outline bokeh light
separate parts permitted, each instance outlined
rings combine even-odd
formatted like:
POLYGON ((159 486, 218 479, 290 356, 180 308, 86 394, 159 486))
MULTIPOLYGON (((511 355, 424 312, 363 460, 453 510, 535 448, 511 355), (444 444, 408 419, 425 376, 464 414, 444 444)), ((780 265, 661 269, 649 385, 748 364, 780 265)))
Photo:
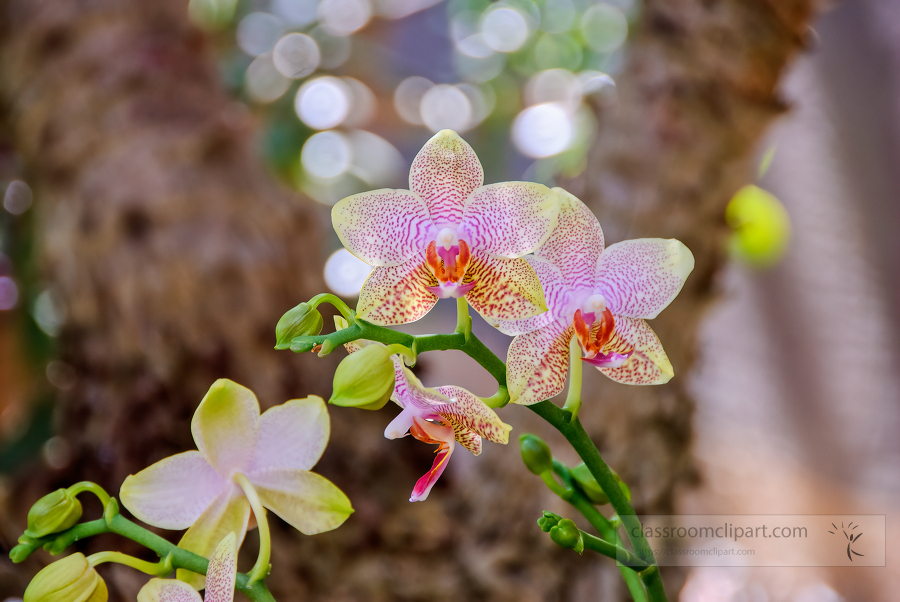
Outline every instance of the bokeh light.
POLYGON ((245 76, 245 84, 246 90, 251 99, 264 103, 272 102, 282 96, 289 88, 291 80, 276 69, 272 55, 267 53, 256 57, 248 67, 245 76))
POLYGON ((377 100, 375 95, 370 88, 360 81, 354 78, 348 77, 343 77, 342 80, 346 85, 350 96, 350 108, 347 118, 342 122, 345 127, 356 128, 364 126, 371 122, 375 116, 377 109, 377 100))
POLYGON ((573 0, 545 0, 541 7, 541 29, 546 32, 551 33, 561 33, 569 31, 575 24, 578 13, 572 1, 573 0))
POLYGON ((321 0, 318 9, 318 16, 322 27, 329 33, 336 36, 348 36, 365 26, 372 17, 372 8, 368 0, 321 0))
POLYGON ((388 19, 398 19, 432 6, 439 3, 441 0, 374 0, 375 10, 376 13, 388 19))
POLYGON ((0 276, 0 310, 8 310, 12 309, 16 306, 19 296, 17 284, 10 278, 5 276, 0 276))
POLYGON ((315 22, 317 18, 318 0, 273 0, 271 6, 271 11, 283 19, 291 28, 302 28, 310 25, 315 22))
POLYGON ((412 76, 405 79, 399 84, 394 93, 394 105, 398 114, 403 120, 415 125, 424 125, 420 111, 423 97, 434 85, 431 81, 423 77, 416 76, 412 76))
POLYGON ((319 67, 326 70, 334 69, 342 65, 349 59, 352 48, 351 38, 344 36, 336 36, 329 33, 324 29, 320 27, 315 27, 307 33, 316 41, 319 48, 321 56, 319 67))
POLYGON ((403 187, 406 170, 406 162, 401 153, 390 142, 375 134, 362 130, 353 130, 348 135, 352 151, 352 172, 371 188, 394 187, 403 187))
POLYGON ((311 128, 321 130, 330 129, 339 125, 347 118, 350 108, 350 92, 346 84, 341 79, 330 76, 324 76, 307 82, 299 89, 295 98, 295 110, 300 119, 311 128))
POLYGON ((530 157, 537 158, 549 157, 565 151, 570 145, 573 139, 574 130, 571 116, 564 106, 557 103, 545 103, 528 107, 517 116, 513 124, 512 134, 514 143, 520 152, 530 157))
POLYGON ((488 47, 499 52, 513 52, 519 49, 527 41, 529 34, 528 24, 523 14, 514 8, 506 6, 500 6, 485 12, 481 22, 481 32, 484 40, 488 47))
POLYGON ((345 249, 340 249, 331 255, 324 266, 324 276, 327 286, 334 293, 343 297, 357 297, 362 286, 372 268, 345 249))
POLYGON ((325 179, 335 178, 343 173, 349 168, 352 157, 352 150, 349 142, 343 134, 333 131, 325 131, 313 135, 306 141, 301 152, 301 162, 306 172, 316 178, 325 179))
POLYGON ((450 129, 460 132, 469 129, 473 123, 473 115, 472 106, 467 96, 455 86, 445 84, 441 84, 433 87, 426 92, 422 98, 420 111, 422 120, 431 131, 436 132, 445 129, 450 129))
POLYGON ((279 17, 268 13, 255 12, 249 14, 242 18, 237 27, 236 35, 238 45, 243 51, 252 56, 257 56, 271 51, 284 32, 285 24, 279 17))
POLYGON ((617 49, 623 44, 627 36, 628 28, 627 20, 621 9, 608 4, 598 4, 586 10, 581 20, 581 30, 586 44, 597 52, 606 53, 617 49))
POLYGON ((60 301, 55 293, 51 289, 47 289, 37 296, 32 307, 32 315, 39 328, 50 336, 57 336, 62 327, 65 322, 66 316, 65 311, 60 301))
POLYGON ((537 73, 530 78, 525 87, 525 98, 526 104, 531 105, 553 102, 559 103, 571 112, 575 111, 582 102, 582 84, 579 78, 571 72, 563 69, 551 69, 537 73))
POLYGON ((319 65, 321 58, 321 54, 317 43, 308 35, 297 33, 291 33, 281 38, 274 47, 272 58, 275 68, 284 76, 295 79, 303 78, 312 73, 319 65))
POLYGON ((20 180, 13 180, 7 187, 4 195, 3 206, 5 210, 14 215, 20 215, 27 211, 32 205, 33 197, 32 190, 28 184, 20 180))

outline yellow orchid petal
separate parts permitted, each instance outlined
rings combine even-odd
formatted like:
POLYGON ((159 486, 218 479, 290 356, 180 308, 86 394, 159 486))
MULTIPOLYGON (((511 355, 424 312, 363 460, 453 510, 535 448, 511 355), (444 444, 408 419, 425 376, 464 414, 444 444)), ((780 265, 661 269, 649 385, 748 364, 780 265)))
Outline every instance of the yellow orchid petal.
POLYGON ((426 202, 432 220, 438 228, 458 225, 461 221, 465 202, 471 192, 483 185, 483 169, 471 146, 452 130, 442 130, 430 139, 417 154, 411 166, 409 180, 411 190, 419 194, 426 202))
MULTIPOLYGON (((222 492, 210 506, 186 532, 179 543, 179 547, 208 558, 229 532, 234 532, 236 536, 236 544, 239 549, 246 533, 251 512, 250 505, 240 488, 232 484, 227 490, 222 492)), ((188 583, 196 589, 203 589, 205 582, 205 576, 180 568, 177 572, 177 578, 188 583)))
POLYGON ((674 376, 674 370, 656 334, 643 319, 626 317, 616 315, 615 320, 615 332, 611 341, 604 349, 605 352, 627 353, 633 346, 634 352, 622 366, 617 368, 597 368, 611 379, 624 384, 645 385, 664 384, 674 376))
POLYGON ((256 490, 262 504, 305 535, 312 535, 335 529, 343 523, 353 511, 352 505, 346 495, 325 477, 309 471, 292 468, 275 468, 263 471, 259 471, 248 477, 256 490))
POLYGON ((437 303, 437 297, 425 287, 438 286, 438 281, 430 272, 423 252, 402 265, 393 267, 376 267, 365 281, 361 291, 357 309, 359 317, 379 325, 388 326, 408 323, 421 319, 437 303))
POLYGON ((307 470, 314 466, 326 448, 330 434, 330 420, 323 398, 316 396, 311 396, 304 399, 295 399, 269 409, 260 418, 259 436, 253 462, 248 471, 248 476, 259 470, 280 467, 287 467, 307 470))
POLYGON ((252 391, 227 379, 219 379, 212 386, 204 397, 194 414, 191 424, 191 430, 198 449, 212 466, 225 478, 229 478, 236 472, 243 472, 251 464, 257 441, 260 416, 258 400, 252 391))
POLYGON ((154 578, 147 582, 138 593, 137 598, 137 602, 203 602, 199 593, 187 583, 174 579, 168 579, 154 578))
POLYGON ((464 284, 474 283, 474 287, 464 296, 469 304, 487 320, 492 321, 501 320, 505 321, 520 320, 534 317, 548 310, 540 282, 534 270, 524 258, 504 259, 486 255, 473 251, 470 265, 463 280, 464 284))
POLYGON ((512 403, 530 405, 553 397, 563 390, 568 372, 569 356, 569 344, 574 334, 574 328, 557 319, 549 325, 529 333, 517 336, 510 345, 507 361, 507 384, 512 403))
POLYGON ((199 451, 189 451, 166 458, 139 472, 126 478, 120 490, 120 498, 123 505, 136 517, 147 524, 166 529, 178 530, 185 529, 192 525, 229 483, 210 466, 199 451))

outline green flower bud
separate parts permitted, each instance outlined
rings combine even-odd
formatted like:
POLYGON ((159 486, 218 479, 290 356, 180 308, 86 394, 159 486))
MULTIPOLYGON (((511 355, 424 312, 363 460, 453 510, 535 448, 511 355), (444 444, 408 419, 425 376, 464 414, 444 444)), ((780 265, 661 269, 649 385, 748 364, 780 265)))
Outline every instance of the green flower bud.
POLYGON ((23 602, 74 602, 78 601, 89 602, 105 602, 109 599, 106 585, 94 568, 90 566, 84 555, 80 553, 76 553, 51 564, 40 571, 33 579, 24 593, 23 602))
POLYGON ((307 303, 301 303, 283 315, 276 325, 276 333, 277 343, 275 349, 285 349, 291 347, 291 341, 295 338, 301 336, 315 336, 321 333, 324 322, 322 316, 318 310, 312 307, 307 303))
POLYGON ((551 528, 549 532, 551 539, 561 547, 569 549, 573 549, 581 555, 584 549, 584 545, 581 532, 573 521, 569 519, 561 519, 556 527, 551 528))
POLYGON ((338 366, 334 374, 332 398, 328 402, 343 407, 354 407, 375 410, 382 408, 390 398, 393 391, 395 378, 394 366, 387 348, 380 344, 370 344, 360 350, 347 356, 338 366))
POLYGON ((552 455, 548 446, 542 439, 535 435, 526 433, 520 436, 520 449, 523 461, 529 471, 536 475, 539 475, 547 471, 552 470, 552 455))
POLYGON ((82 507, 77 498, 65 489, 60 489, 43 497, 34 504, 27 514, 27 528, 24 533, 27 537, 38 538, 65 530, 76 524, 82 515, 82 507))
POLYGON ((562 520, 560 516, 548 511, 543 511, 542 517, 537 521, 539 526, 543 532, 549 532, 552 528, 556 527, 560 520, 562 520))
MULTIPOLYGON (((596 505, 604 505, 609 503, 609 499, 584 463, 582 463, 571 469, 570 473, 575 481, 578 487, 585 495, 592 502, 596 505)), ((614 477, 623 493, 630 502, 631 499, 630 490, 615 471, 612 471, 614 477)))

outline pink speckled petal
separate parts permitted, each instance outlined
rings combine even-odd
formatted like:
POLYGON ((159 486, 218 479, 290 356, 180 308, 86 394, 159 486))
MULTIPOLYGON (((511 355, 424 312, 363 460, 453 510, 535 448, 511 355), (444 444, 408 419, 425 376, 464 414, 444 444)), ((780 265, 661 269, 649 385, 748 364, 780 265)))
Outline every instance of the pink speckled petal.
POLYGON ((437 302, 438 298, 425 287, 436 286, 438 283, 426 264, 424 253, 421 253, 402 265, 393 267, 375 267, 363 285, 357 307, 359 317, 379 325, 388 326, 408 323, 421 319, 437 302))
POLYGON ((192 587, 186 583, 173 579, 167 579, 155 578, 147 582, 137 594, 137 602, 203 602, 199 593, 192 587))
POLYGON ((127 477, 120 489, 120 501, 136 518, 148 524, 165 529, 180 530, 191 526, 229 483, 214 470, 198 451, 189 451, 163 459, 136 474, 127 477))
POLYGON ((607 306, 614 314, 635 318, 651 319, 656 317, 677 295, 694 266, 694 259, 689 249, 676 239, 636 239, 613 244, 601 254, 597 266, 597 288, 606 299, 607 306))
POLYGON ((657 336, 643 319, 623 317, 616 315, 615 333, 605 352, 626 353, 633 346, 635 351, 622 366, 617 368, 599 368, 601 372, 613 380, 624 384, 641 385, 664 384, 674 376, 673 368, 657 336))
POLYGON ((558 224, 548 239, 535 251, 535 255, 549 261, 559 269, 566 285, 573 290, 593 287, 597 262, 604 247, 604 238, 599 222, 591 211, 577 198, 561 188, 554 188, 553 192, 557 195, 560 201, 558 224))
POLYGON ((330 420, 323 398, 316 396, 311 396, 304 399, 290 400, 263 413, 260 420, 259 437, 253 462, 247 474, 251 479, 255 471, 281 467, 308 470, 316 464, 327 446, 330 433, 330 420))
POLYGON ((474 281, 475 285, 465 296, 470 305, 487 320, 492 321, 502 320, 506 321, 521 320, 534 317, 548 310, 541 285, 536 272, 524 258, 503 259, 473 252, 470 265, 463 279, 464 285, 474 281))
POLYGON ((255 395, 252 391, 228 379, 219 379, 211 387, 195 411, 191 424, 191 432, 199 450, 214 469, 225 478, 230 479, 235 472, 245 471, 252 462, 257 442, 260 416, 259 404, 255 395))
POLYGON ((524 405, 530 405, 553 397, 563 390, 568 372, 569 356, 569 344, 574 334, 574 327, 560 319, 545 327, 530 333, 518 336, 513 340, 508 352, 507 365, 507 383, 512 402, 524 405))
POLYGON ((558 268, 548 261, 534 256, 530 255, 524 258, 534 270, 541 284, 549 311, 530 318, 510 321, 488 320, 490 324, 505 334, 512 336, 528 333, 543 327, 549 324, 559 317, 564 317, 571 302, 571 293, 563 281, 563 277, 558 268))
POLYGON ((471 147, 452 130, 442 130, 429 140, 418 153, 412 164, 409 177, 410 189, 420 195, 426 203, 433 221, 437 228, 458 226, 462 218, 464 204, 471 192, 483 184, 483 172, 481 164, 471 147))
POLYGON ((402 264, 425 249, 429 233, 435 228, 424 200, 412 191, 381 189, 344 198, 332 208, 332 223, 335 231, 346 248, 361 260, 373 266, 396 266, 402 264))
POLYGON ((546 241, 557 224, 559 209, 559 197, 544 185, 527 182, 505 182, 481 187, 473 192, 466 204, 461 225, 458 230, 460 238, 465 239, 473 251, 479 251, 503 258, 521 257, 533 251, 546 241))
POLYGON ((454 386, 443 386, 436 389, 452 401, 434 410, 453 426, 457 436, 457 441, 464 442, 459 438, 460 432, 468 431, 473 432, 494 443, 507 444, 512 427, 502 421, 495 411, 489 407, 478 397, 472 393, 460 387, 454 386))
POLYGON ((237 568, 237 547, 236 536, 235 532, 230 532, 217 546, 209 560, 204 597, 204 602, 233 602, 234 596, 237 568))
POLYGON ((410 369, 406 367, 398 354, 390 357, 394 363, 395 373, 395 386, 392 397, 402 408, 409 408, 416 414, 423 417, 435 414, 434 408, 442 407, 450 401, 436 389, 426 388, 410 369))
POLYGON ((428 443, 439 444, 435 460, 431 469, 417 481, 410 498, 410 502, 423 501, 428 497, 431 490, 445 469, 455 446, 455 434, 452 428, 424 420, 417 417, 412 429, 415 437, 420 440, 428 443))
POLYGON ((482 437, 476 433, 467 429, 461 425, 453 424, 454 434, 456 441, 466 449, 476 456, 481 454, 483 446, 482 437))

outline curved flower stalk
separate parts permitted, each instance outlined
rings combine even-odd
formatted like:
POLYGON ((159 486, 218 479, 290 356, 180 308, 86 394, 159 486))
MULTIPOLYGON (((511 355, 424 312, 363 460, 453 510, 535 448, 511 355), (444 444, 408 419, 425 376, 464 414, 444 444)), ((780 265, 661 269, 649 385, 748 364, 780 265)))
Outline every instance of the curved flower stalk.
MULTIPOLYGON (((261 565, 254 572, 267 570, 268 532, 262 507, 270 509, 292 526, 308 536, 337 528, 353 511, 348 498, 330 481, 311 471, 325 449, 330 434, 330 423, 324 401, 316 396, 289 401, 260 415, 258 401, 251 391, 227 379, 220 379, 213 384, 192 417, 191 430, 199 451, 184 452, 162 460, 125 480, 120 491, 121 502, 139 519, 156 527, 168 529, 188 529, 178 546, 208 558, 216 545, 230 532, 236 533, 236 544, 239 549, 247 530, 252 506, 261 530, 261 565)), ((179 570, 179 577, 200 590, 205 582, 202 575, 179 570)))
POLYGON ((510 322, 492 321, 500 330, 516 337, 509 348, 507 366, 507 383, 512 402, 527 405, 551 398, 562 391, 568 371, 570 342, 575 338, 584 354, 583 359, 617 382, 644 385, 665 383, 674 375, 673 369, 657 337, 644 320, 656 317, 677 295, 694 265, 692 253, 680 242, 673 239, 639 239, 620 242, 604 249, 603 235, 596 217, 581 201, 561 188, 554 188, 561 201, 558 227, 528 260, 542 281, 550 312, 535 318, 510 322))
POLYGON ((350 196, 335 204, 332 213, 333 226, 344 246, 363 261, 375 267, 363 286, 357 309, 358 316, 379 325, 403 324, 422 318, 440 298, 465 298, 477 311, 488 319, 517 320, 535 316, 547 310, 540 282, 528 262, 521 258, 544 242, 557 224, 558 198, 543 185, 525 182, 507 182, 484 186, 482 166, 471 147, 453 131, 443 130, 429 140, 414 159, 410 173, 410 190, 383 189, 350 196))
POLYGON ((204 597, 202 598, 192 586, 176 579, 151 579, 138 593, 136 602, 233 602, 237 569, 237 540, 235 532, 230 532, 218 545, 210 558, 207 572, 204 597))

